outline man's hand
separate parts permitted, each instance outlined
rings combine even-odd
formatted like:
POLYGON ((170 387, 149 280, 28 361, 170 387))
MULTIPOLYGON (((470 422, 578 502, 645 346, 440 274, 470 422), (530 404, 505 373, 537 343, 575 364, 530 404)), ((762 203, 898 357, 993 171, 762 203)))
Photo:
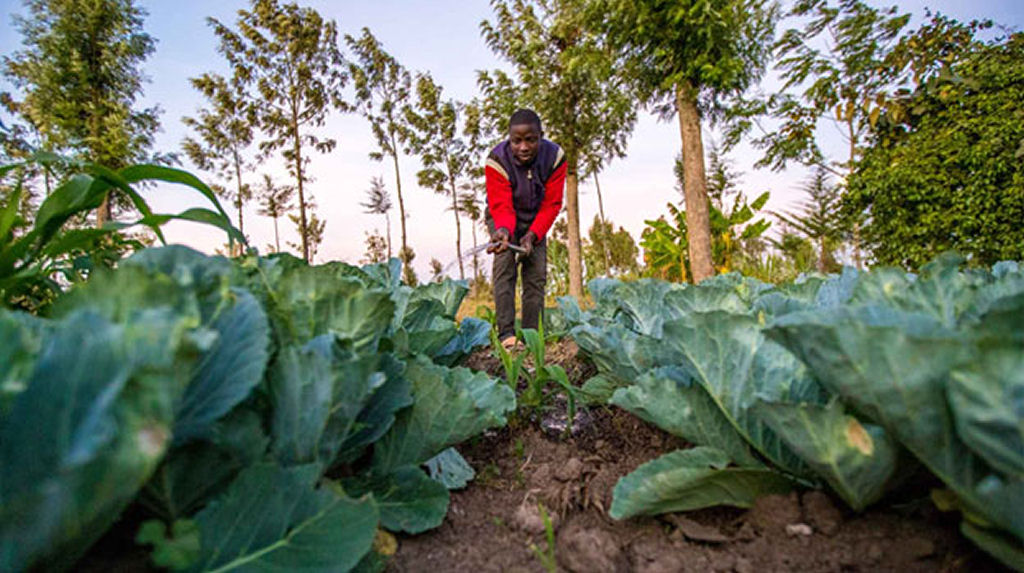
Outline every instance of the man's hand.
POLYGON ((524 250, 524 255, 529 256, 532 254, 537 237, 532 231, 528 231, 522 238, 520 241, 520 245, 524 250))
POLYGON ((508 249, 510 236, 508 230, 504 228, 500 228, 491 236, 491 241, 499 244, 488 248, 486 252, 496 254, 503 252, 508 249))

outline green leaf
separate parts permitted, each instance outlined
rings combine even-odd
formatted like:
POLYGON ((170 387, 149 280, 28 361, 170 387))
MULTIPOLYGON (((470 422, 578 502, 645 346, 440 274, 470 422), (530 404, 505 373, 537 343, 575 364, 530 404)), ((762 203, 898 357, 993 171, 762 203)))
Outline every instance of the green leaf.
POLYGON ((1007 475, 1024 477, 1024 389, 1024 355, 1020 342, 1008 337, 983 339, 976 344, 970 361, 952 370, 948 387, 949 403, 952 408, 958 435, 969 448, 994 468, 1007 475))
POLYGON ((97 208, 110 188, 109 184, 99 181, 88 175, 82 174, 76 174, 55 189, 41 204, 36 215, 34 229, 45 235, 51 235, 72 215, 97 208))
POLYGON ((442 523, 447 512, 449 503, 449 493, 445 485, 429 477, 419 467, 405 466, 397 469, 385 476, 372 474, 343 480, 342 485, 349 494, 356 496, 372 493, 374 501, 380 512, 381 523, 388 530, 416 534, 435 528, 442 523))
POLYGON ((609 378, 599 373, 587 380, 579 389, 577 393, 582 403, 586 405, 602 405, 608 403, 612 399, 613 395, 621 386, 609 378))
POLYGON ((178 220, 202 223, 216 227, 226 232, 231 240, 235 240, 242 244, 247 244, 245 236, 231 224, 230 220, 226 215, 202 208, 191 208, 177 214, 150 214, 133 223, 145 225, 157 231, 163 225, 172 220, 178 220))
POLYGON ((187 171, 164 166, 139 164, 121 169, 118 173, 129 184, 141 181, 161 181, 186 185, 198 191, 207 198, 224 218, 228 218, 215 193, 209 187, 196 177, 187 171))
POLYGON ((315 338, 301 348, 291 345, 280 349, 269 376, 269 390, 273 411, 271 426, 273 439, 272 448, 276 458, 285 466, 317 462, 325 466, 332 463, 346 439, 353 433, 358 417, 377 389, 387 380, 385 374, 376 370, 377 360, 375 356, 360 358, 339 347, 334 335, 326 334, 315 338))
POLYGON ((70 564, 113 523, 155 469, 170 441, 173 405, 185 388, 185 373, 192 363, 185 351, 183 320, 171 312, 152 312, 127 325, 113 324, 95 313, 82 310, 55 324, 54 331, 43 344, 25 390, 17 396, 0 428, 0 569, 23 570, 35 566, 59 568, 70 564))
POLYGON ((662 367, 641 376, 634 385, 616 390, 610 402, 674 435, 681 437, 694 444, 715 447, 729 456, 730 461, 741 466, 758 468, 763 466, 752 454, 749 446, 702 387, 683 371, 674 367, 662 367))
POLYGON ((192 515, 225 488, 242 469, 263 459, 269 443, 259 415, 250 408, 242 405, 213 424, 210 439, 194 441, 173 447, 165 457, 161 465, 140 494, 139 501, 156 514, 169 521, 192 515))
POLYGON ((809 403, 759 402, 754 410, 782 439, 794 451, 854 509, 859 511, 881 498, 897 467, 897 446, 883 429, 873 424, 862 424, 856 417, 847 415, 839 401, 835 400, 827 405, 809 403))
POLYGON ((492 427, 502 426, 506 423, 505 414, 515 409, 515 396, 513 390, 482 373, 475 373, 463 368, 451 369, 433 364, 426 358, 421 356, 413 359, 407 364, 406 377, 412 382, 414 402, 412 406, 399 413, 390 431, 374 447, 373 471, 383 474, 405 465, 419 465, 449 447, 455 445, 492 427))
POLYGON ((199 557, 200 543, 198 526, 191 520, 178 520, 173 522, 170 538, 167 534, 167 527, 163 522, 156 520, 148 520, 142 524, 135 538, 135 542, 141 545, 153 545, 153 552, 151 558, 154 565, 176 571, 185 570, 192 566, 199 557))
POLYGON ((218 336, 212 347, 205 352, 178 408, 174 429, 175 442, 205 436, 213 423, 247 397, 263 378, 270 352, 270 336, 267 318, 257 300, 247 291, 233 288, 222 304, 226 306, 216 310, 216 315, 210 327, 218 336))
POLYGON ((410 305, 419 301, 433 300, 439 302, 442 306, 444 317, 454 320, 462 301, 468 292, 468 287, 465 281, 455 281, 447 279, 441 282, 428 283, 420 285, 414 288, 409 301, 410 305))
POLYGON ((1024 571, 1024 546, 1019 540, 995 530, 978 526, 965 519, 960 525, 961 533, 982 549, 1010 568, 1019 571, 1024 571))
POLYGON ((450 447, 423 463, 431 478, 444 485, 447 489, 451 490, 464 488, 475 476, 475 471, 455 448, 450 447))
POLYGON ((313 572, 345 571, 355 566, 372 545, 379 518, 378 510, 370 498, 352 499, 329 489, 314 487, 321 471, 315 464, 285 468, 272 464, 258 464, 242 472, 224 495, 198 514, 195 519, 200 528, 200 558, 191 571, 275 571, 298 570, 313 572))
POLYGON ((757 498, 764 495, 787 493, 799 485, 778 472, 765 468, 745 468, 729 467, 729 459, 725 453, 710 447, 698 447, 693 449, 671 452, 643 465, 618 481, 613 492, 613 501, 609 514, 615 519, 624 519, 629 517, 691 510, 720 505, 729 505, 737 507, 751 507, 757 498))
POLYGON ((0 421, 5 417, 11 404, 17 396, 27 388, 30 376, 42 344, 43 331, 46 325, 43 321, 25 313, 0 310, 0 421))
POLYGON ((271 315, 273 320, 279 323, 278 335, 301 344, 325 333, 334 333, 340 338, 350 340, 356 349, 374 348, 390 324, 394 311, 394 305, 387 290, 368 289, 358 279, 339 277, 331 268, 298 266, 285 269, 279 279, 271 283, 274 310, 271 315))
POLYGON ((374 393, 367 406, 361 411, 354 427, 356 431, 349 436, 341 446, 336 462, 349 463, 360 457, 367 447, 374 443, 390 429, 394 422, 397 413, 413 403, 412 386, 404 374, 405 364, 393 356, 394 355, 378 355, 379 362, 377 368, 387 379, 374 393))
POLYGON ((18 217, 18 210, 21 203, 21 197, 23 190, 22 184, 19 181, 7 198, 8 204, 3 207, 0 211, 0 245, 6 243, 11 229, 18 217))
POLYGON ((1022 490, 1020 479, 1004 484, 989 473, 990 469, 973 453, 958 434, 945 387, 950 370, 964 360, 969 348, 961 337, 945 328, 938 319, 924 314, 913 314, 880 307, 867 306, 786 315, 775 321, 768 334, 792 350, 812 369, 819 380, 842 397, 854 410, 880 424, 954 491, 968 510, 1024 538, 1024 520, 1016 502, 1008 502, 1022 490), (1007 496, 1003 503, 994 501, 1007 496))
POLYGON ((821 401, 821 390, 804 365, 779 345, 764 338, 757 319, 750 316, 715 311, 690 315, 686 318, 667 323, 665 327, 665 344, 686 358, 685 368, 704 389, 736 431, 758 452, 782 470, 798 476, 808 476, 807 466, 752 409, 758 398, 774 401, 821 401))
POLYGON ((447 345, 434 355, 435 362, 447 366, 457 365, 470 355, 475 349, 488 345, 491 326, 489 322, 473 317, 466 317, 460 324, 457 335, 449 341, 447 345))

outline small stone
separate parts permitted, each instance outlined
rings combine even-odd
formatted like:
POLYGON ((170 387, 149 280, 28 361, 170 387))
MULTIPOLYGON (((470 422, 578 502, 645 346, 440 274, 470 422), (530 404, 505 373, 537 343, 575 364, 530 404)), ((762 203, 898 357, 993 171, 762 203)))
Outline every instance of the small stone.
POLYGON ((742 541, 749 541, 753 540, 757 538, 757 534, 753 526, 748 522, 744 522, 739 529, 735 535, 735 539, 742 541))
POLYGON ((566 463, 555 470, 555 478, 564 482, 576 480, 580 478, 583 472, 584 464, 577 458, 574 457, 569 459, 566 463))
POLYGON ((935 547, 933 542, 927 539, 919 537, 915 537, 902 543, 901 544, 904 551, 915 559, 920 559, 932 556, 935 552, 935 547))
POLYGON ((792 537, 801 536, 809 536, 813 534, 813 530, 809 525, 802 523, 788 524, 785 529, 787 534, 792 537))
POLYGON ((724 535, 717 529, 703 525, 694 521, 679 515, 669 515, 668 518, 678 529, 685 537, 691 540, 712 543, 723 543, 729 541, 728 537, 724 535))
POLYGON ((559 563, 564 569, 576 573, 584 573, 622 570, 624 557, 616 539, 611 533, 599 528, 586 528, 577 523, 569 523, 558 535, 556 555, 559 563))
POLYGON ((806 521, 816 530, 827 536, 832 536, 838 531, 843 519, 842 514, 828 495, 821 491, 812 490, 805 493, 802 498, 802 503, 806 521))
MULTIPOLYGON (((535 534, 541 534, 545 532, 546 527, 543 519, 536 504, 528 503, 523 503, 516 511, 513 517, 513 524, 519 529, 528 533, 535 534)), ((549 512, 548 516, 553 528, 557 529, 557 515, 549 512)))
POLYGON ((799 499, 795 492, 789 495, 770 495, 759 497, 745 517, 746 521, 752 523, 757 531, 769 534, 782 534, 786 524, 797 523, 802 521, 799 499))
POLYGON ((737 557, 736 562, 733 569, 736 573, 754 573, 754 569, 753 565, 749 559, 742 557, 737 557))
POLYGON ((723 553, 715 553, 711 555, 711 570, 718 572, 729 572, 733 570, 736 565, 736 557, 732 554, 721 552, 723 553))

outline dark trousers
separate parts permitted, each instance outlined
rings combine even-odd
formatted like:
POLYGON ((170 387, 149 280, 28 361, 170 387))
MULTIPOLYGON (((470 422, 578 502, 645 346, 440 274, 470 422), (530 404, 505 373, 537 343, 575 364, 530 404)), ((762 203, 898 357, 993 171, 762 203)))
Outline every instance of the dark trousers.
POLYGON ((497 327, 500 340, 515 334, 515 294, 517 274, 522 276, 522 313, 521 328, 526 329, 537 329, 544 303, 546 276, 546 239, 536 244, 530 256, 525 256, 509 249, 494 256, 493 267, 493 277, 497 327))

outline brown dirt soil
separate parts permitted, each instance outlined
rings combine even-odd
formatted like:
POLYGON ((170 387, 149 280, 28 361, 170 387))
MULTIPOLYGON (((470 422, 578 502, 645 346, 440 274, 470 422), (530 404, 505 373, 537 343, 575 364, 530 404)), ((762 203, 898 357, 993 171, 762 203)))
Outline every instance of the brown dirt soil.
MULTIPOLYGON (((453 492, 449 514, 441 527, 418 536, 399 536, 399 550, 387 568, 392 572, 442 571, 503 572, 546 571, 540 556, 548 549, 538 504, 548 510, 555 535, 554 550, 558 571, 590 572, 781 571, 1000 571, 1004 569, 958 534, 956 517, 939 514, 928 501, 897 496, 857 515, 820 490, 760 499, 752 509, 716 508, 666 516, 615 521, 606 515, 617 480, 645 462, 687 444, 625 412, 614 408, 596 408, 579 413, 572 436, 550 430, 555 412, 536 419, 517 419, 507 428, 489 433, 458 448, 477 472, 477 479, 463 491, 453 492)), ((549 362, 562 364, 578 384, 594 373, 593 366, 577 358, 575 344, 566 341, 548 349, 549 362)), ((485 350, 470 358, 468 366, 502 377, 501 364, 485 350)))

